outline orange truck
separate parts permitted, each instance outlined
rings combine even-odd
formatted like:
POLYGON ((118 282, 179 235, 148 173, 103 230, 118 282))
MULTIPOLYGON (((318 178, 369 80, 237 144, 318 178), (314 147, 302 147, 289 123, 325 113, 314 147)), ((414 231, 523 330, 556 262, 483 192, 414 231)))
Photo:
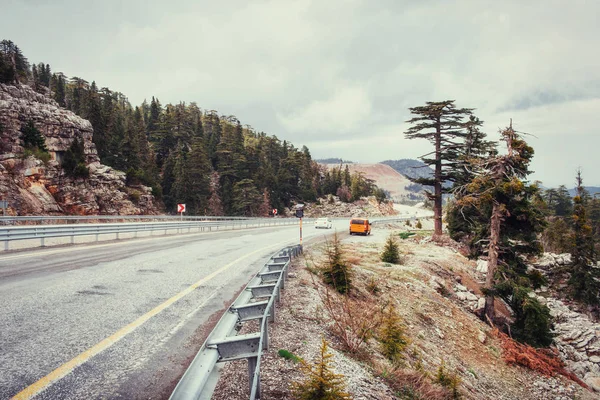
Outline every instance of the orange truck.
POLYGON ((371 231, 371 224, 368 219, 359 219, 355 218, 350 221, 350 226, 349 231, 350 235, 355 234, 357 234, 370 235, 371 231))

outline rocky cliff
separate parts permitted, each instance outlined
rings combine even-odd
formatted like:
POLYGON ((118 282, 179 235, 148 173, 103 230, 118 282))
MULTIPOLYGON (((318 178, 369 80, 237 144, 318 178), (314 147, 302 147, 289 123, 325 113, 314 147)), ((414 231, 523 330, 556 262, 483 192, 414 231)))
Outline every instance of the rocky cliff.
POLYGON ((16 215, 63 214, 90 215, 105 214, 123 215, 142 214, 157 214, 158 209, 150 188, 143 186, 127 187, 124 173, 101 164, 94 144, 92 141, 93 129, 90 122, 59 106, 55 101, 44 95, 36 92, 28 86, 13 86, 0 84, 0 198, 9 202, 8 214, 16 215), (87 165, 90 173, 89 179, 66 177, 60 165, 61 158, 76 138, 83 140, 87 165), (21 126, 32 120, 37 129, 44 135, 46 144, 50 154, 50 160, 45 163, 32 156, 26 156, 20 140, 21 126))

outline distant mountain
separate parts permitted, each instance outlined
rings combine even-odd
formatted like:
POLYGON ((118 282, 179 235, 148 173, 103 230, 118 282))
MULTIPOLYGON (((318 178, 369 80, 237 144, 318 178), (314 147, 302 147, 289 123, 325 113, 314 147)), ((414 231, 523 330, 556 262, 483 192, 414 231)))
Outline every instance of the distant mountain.
POLYGON ((343 163, 344 164, 353 164, 354 162, 352 161, 344 160, 340 158, 328 158, 324 159, 317 159, 313 160, 321 164, 336 164, 338 165, 343 163))
POLYGON ((418 160, 410 159, 402 159, 398 160, 390 160, 382 161, 381 164, 388 165, 403 175, 409 178, 428 178, 433 176, 434 172, 431 168, 424 163, 418 160))
MULTIPOLYGON (((594 194, 600 194, 600 187, 592 186, 584 186, 584 188, 588 191, 591 196, 594 196, 594 194)), ((569 193, 571 196, 575 196, 576 192, 576 188, 572 188, 574 189, 569 189, 569 193)))

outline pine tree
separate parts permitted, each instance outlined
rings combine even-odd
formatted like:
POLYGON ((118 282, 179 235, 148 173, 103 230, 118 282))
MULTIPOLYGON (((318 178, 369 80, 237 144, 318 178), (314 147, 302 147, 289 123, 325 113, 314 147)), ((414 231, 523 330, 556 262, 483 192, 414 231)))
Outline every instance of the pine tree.
POLYGON ((89 178, 89 170, 86 164, 85 150, 83 140, 75 139, 65 153, 62 163, 62 167, 66 175, 78 178, 89 178))
POLYGON ((29 63, 27 59, 23 54, 18 46, 9 40, 2 40, 0 43, 0 55, 2 55, 2 61, 0 64, 0 77, 3 83, 26 83, 28 80, 30 69, 29 63))
POLYGON ((381 261, 394 264, 399 264, 400 260, 399 247, 393 235, 390 234, 387 239, 385 245, 383 252, 381 255, 381 261))
POLYGON ((428 193, 428 197, 434 202, 434 236, 442 235, 442 193, 446 191, 443 187, 444 183, 455 180, 454 172, 459 161, 459 157, 456 149, 459 144, 459 140, 466 137, 465 129, 468 125, 463 121, 464 117, 471 117, 472 109, 456 109, 453 99, 441 102, 427 102, 425 106, 415 107, 408 109, 416 116, 407 122, 413 125, 405 133, 406 138, 411 139, 425 138, 432 142, 435 148, 432 153, 422 156, 421 160, 426 164, 434 167, 434 178, 422 178, 412 179, 417 183, 434 187, 434 193, 428 193), (433 158, 429 157, 433 153, 433 158))
POLYGON ((268 191, 266 187, 263 190, 262 201, 259 207, 257 212, 257 216, 263 217, 267 217, 271 214, 272 206, 271 208, 270 196, 268 191))
POLYGON ((190 180, 192 199, 190 206, 191 213, 203 215, 206 211, 208 204, 208 199, 210 194, 209 179, 211 172, 211 168, 210 161, 207 155, 206 148, 204 141, 204 137, 198 133, 192 140, 191 150, 187 162, 187 171, 190 180))
POLYGON ((37 148, 43 152, 47 152, 48 150, 45 143, 45 138, 39 130, 35 126, 32 120, 28 120, 26 124, 22 126, 20 130, 21 134, 20 138, 22 141, 22 145, 27 149, 33 149, 37 148))
POLYGON ((66 99, 66 91, 64 75, 61 72, 53 74, 51 82, 51 91, 52 89, 54 94, 53 96, 54 100, 62 107, 66 107, 65 97, 66 99))
POLYGON ((233 192, 232 201, 233 205, 232 210, 235 215, 248 216, 252 216, 255 214, 255 210, 260 203, 261 197, 252 180, 250 179, 244 179, 235 183, 233 187, 233 192))
POLYGON ((600 280, 600 274, 595 266, 596 262, 593 233, 592 227, 588 218, 584 204, 583 195, 584 190, 582 183, 581 171, 579 170, 576 177, 577 187, 577 193, 573 200, 574 206, 573 219, 572 249, 571 253, 572 257, 569 269, 571 273, 569 281, 570 293, 573 298, 588 305, 597 307, 599 304, 600 280))
POLYGON ((324 282, 329 285, 333 286, 339 293, 346 294, 350 291, 352 282, 352 276, 351 269, 347 262, 344 259, 338 235, 334 233, 332 242, 328 242, 326 250, 327 260, 322 272, 324 282))
POLYGON ((390 304, 384 316, 383 322, 380 334, 378 339, 382 345, 382 354, 393 363, 396 364, 402 359, 402 353, 404 349, 409 343, 408 339, 405 335, 401 319, 392 303, 390 304))
POLYGON ((306 373, 306 378, 304 382, 296 383, 293 386, 293 391, 296 398, 300 400, 348 400, 352 398, 345 390, 343 375, 335 374, 332 370, 331 359, 333 356, 328 351, 327 343, 323 337, 319 355, 314 365, 311 365, 300 359, 302 370, 306 373))
POLYGON ((532 200, 539 195, 539 188, 535 185, 529 185, 524 180, 530 172, 528 168, 534 151, 514 130, 511 126, 501 132, 502 138, 507 144, 507 154, 495 157, 471 166, 476 172, 476 177, 468 184, 462 187, 457 205, 468 207, 479 212, 472 251, 476 256, 487 253, 489 258, 485 289, 486 299, 485 314, 492 322, 495 316, 494 303, 495 296, 500 296, 512 309, 515 315, 515 320, 511 328, 513 336, 534 346, 547 346, 552 342, 549 309, 528 295, 538 282, 527 271, 526 256, 538 254, 541 250, 537 236, 543 229, 545 224, 542 212, 533 206, 532 200))
POLYGON ((210 177, 210 197, 208 201, 208 215, 219 216, 224 215, 224 212, 219 193, 220 189, 220 177, 217 171, 213 171, 210 177))

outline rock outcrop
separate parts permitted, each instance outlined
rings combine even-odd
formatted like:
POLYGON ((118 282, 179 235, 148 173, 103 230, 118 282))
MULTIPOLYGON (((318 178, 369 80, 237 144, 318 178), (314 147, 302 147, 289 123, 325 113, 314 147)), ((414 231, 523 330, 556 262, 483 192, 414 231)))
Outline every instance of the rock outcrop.
POLYGON ((600 324, 591 320, 588 316, 572 310, 560 300, 554 299, 547 299, 541 296, 536 296, 540 301, 548 306, 551 314, 554 318, 555 334, 556 334, 555 343, 568 369, 574 373, 596 391, 600 393, 600 324))
MULTIPOLYGON (((333 217, 375 217, 397 215, 397 211, 393 207, 393 203, 389 202, 383 202, 379 204, 374 196, 364 197, 352 203, 347 203, 340 201, 339 197, 335 196, 331 196, 328 198, 320 198, 315 204, 308 204, 305 208, 305 216, 318 218, 322 216, 333 217)), ((292 211, 287 212, 291 214, 292 211)))
POLYGON ((159 212, 150 188, 144 186, 128 187, 125 181, 125 173, 113 169, 100 163, 96 148, 92 141, 93 129, 90 122, 61 107, 52 99, 35 91, 28 86, 15 86, 0 84, 0 198, 9 202, 8 214, 15 215, 61 214, 89 215, 106 214, 122 215, 151 214, 159 212), (78 179, 66 176, 60 165, 61 158, 76 138, 83 141, 86 161, 90 174, 88 179, 78 179), (20 140, 21 127, 30 120, 43 135, 50 154, 50 159, 46 163, 31 156, 26 156, 20 140))

